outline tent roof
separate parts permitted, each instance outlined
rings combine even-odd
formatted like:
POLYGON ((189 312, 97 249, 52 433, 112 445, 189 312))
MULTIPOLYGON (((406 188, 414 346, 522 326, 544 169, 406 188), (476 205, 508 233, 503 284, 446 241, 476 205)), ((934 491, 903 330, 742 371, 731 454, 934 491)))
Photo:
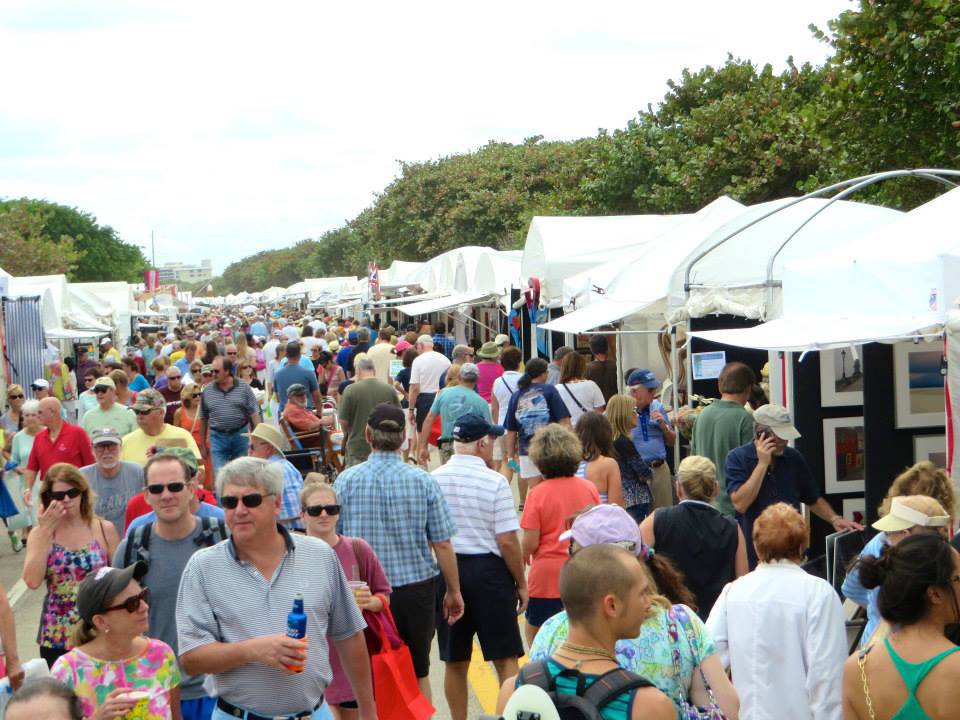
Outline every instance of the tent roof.
POLYGON ((451 294, 442 297, 425 300, 405 305, 398 305, 397 309, 409 316, 423 315, 455 308, 464 305, 471 305, 481 303, 494 297, 495 293, 471 291, 451 294))

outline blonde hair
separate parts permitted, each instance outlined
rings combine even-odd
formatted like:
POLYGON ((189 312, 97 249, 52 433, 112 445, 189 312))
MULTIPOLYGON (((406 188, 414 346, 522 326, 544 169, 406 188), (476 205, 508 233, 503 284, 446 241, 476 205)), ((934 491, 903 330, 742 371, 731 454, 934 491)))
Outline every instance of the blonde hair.
POLYGON ((335 489, 332 484, 328 483, 326 479, 321 473, 312 472, 307 475, 299 496, 301 507, 305 507, 309 497, 316 492, 322 491, 330 493, 336 501, 337 495, 335 489))
POLYGON ((693 455, 683 459, 677 468, 677 481, 682 488, 685 496, 690 499, 708 502, 713 498, 716 481, 716 467, 712 460, 703 456, 693 455))
POLYGON ((612 427, 615 439, 622 437, 631 438, 633 429, 636 425, 635 402, 632 398, 622 395, 614 395, 608 401, 605 413, 612 427))
POLYGON ((115 386, 120 386, 127 387, 129 383, 129 380, 126 374, 123 370, 117 369, 108 373, 108 377, 114 382, 115 386))
MULTIPOLYGON (((928 517, 947 516, 947 512, 937 500, 929 496, 923 495, 911 495, 909 496, 899 496, 899 502, 909 508, 917 511, 928 517)), ((935 533, 940 535, 944 539, 949 541, 948 528, 944 526, 931 527, 918 525, 911 527, 911 531, 929 532, 931 534, 935 533)))
POLYGON ((955 497, 952 480, 945 470, 938 468, 930 461, 923 461, 915 464, 896 477, 889 488, 886 496, 879 509, 880 517, 889 514, 892 498, 913 495, 922 495, 936 499, 948 515, 953 517, 955 506, 955 497))
POLYGON ((452 364, 448 367, 445 382, 445 387, 449 387, 458 386, 460 383, 460 372, 461 364, 452 364))

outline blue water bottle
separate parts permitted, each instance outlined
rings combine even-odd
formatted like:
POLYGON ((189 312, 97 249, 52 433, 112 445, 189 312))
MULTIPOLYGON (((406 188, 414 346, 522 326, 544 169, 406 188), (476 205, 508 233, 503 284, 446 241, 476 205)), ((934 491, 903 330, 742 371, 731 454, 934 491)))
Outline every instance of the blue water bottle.
MULTIPOLYGON (((293 607, 287 618, 287 636, 292 639, 305 640, 306 636, 307 617, 304 611, 304 599, 302 593, 296 593, 293 603, 293 607)), ((287 665, 286 668, 292 672, 303 672, 305 666, 301 665, 287 665)))

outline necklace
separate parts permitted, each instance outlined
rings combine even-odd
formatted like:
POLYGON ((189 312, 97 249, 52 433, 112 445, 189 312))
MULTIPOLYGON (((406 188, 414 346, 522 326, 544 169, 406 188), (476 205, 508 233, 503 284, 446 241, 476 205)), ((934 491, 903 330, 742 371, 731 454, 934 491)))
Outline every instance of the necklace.
POLYGON ((564 642, 557 653, 562 656, 575 661, 575 669, 580 670, 582 663, 592 661, 607 660, 618 664, 615 655, 601 648, 575 644, 568 642, 564 642), (559 651, 566 650, 581 654, 595 656, 588 658, 577 658, 565 653, 559 651))

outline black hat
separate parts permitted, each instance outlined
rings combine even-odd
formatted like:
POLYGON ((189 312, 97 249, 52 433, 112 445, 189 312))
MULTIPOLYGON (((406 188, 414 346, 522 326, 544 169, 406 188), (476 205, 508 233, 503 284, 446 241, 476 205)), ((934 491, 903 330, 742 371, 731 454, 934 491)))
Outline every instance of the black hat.
POLYGON ((371 429, 387 432, 399 432, 405 430, 405 417, 402 409, 395 405, 390 403, 381 403, 372 410, 368 418, 367 424, 371 429))
POLYGON ((76 606, 80 619, 91 625, 93 616, 101 612, 109 599, 116 596, 125 589, 131 580, 141 580, 148 570, 146 563, 139 561, 123 569, 106 566, 88 574, 80 584, 77 594, 76 606))

